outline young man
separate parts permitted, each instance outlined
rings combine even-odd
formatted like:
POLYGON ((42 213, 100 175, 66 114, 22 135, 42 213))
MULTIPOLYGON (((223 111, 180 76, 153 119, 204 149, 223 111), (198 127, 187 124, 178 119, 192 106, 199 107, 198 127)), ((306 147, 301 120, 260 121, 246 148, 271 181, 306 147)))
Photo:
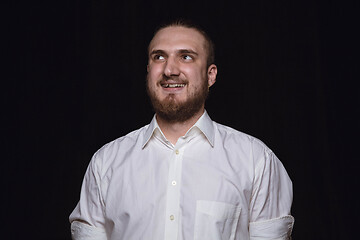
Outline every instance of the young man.
POLYGON ((212 121, 204 109, 204 105, 209 89, 216 82, 217 68, 214 64, 213 43, 201 29, 183 22, 176 22, 160 28, 155 34, 148 48, 149 53, 147 83, 147 90, 156 113, 150 124, 129 134, 109 143, 96 152, 87 170, 82 187, 80 200, 70 217, 71 227, 73 239, 110 239, 123 240, 142 239, 157 240, 164 239, 169 240, 182 239, 186 240, 257 239, 290 239, 294 219, 290 214, 292 199, 292 184, 283 166, 271 150, 258 139, 212 121))

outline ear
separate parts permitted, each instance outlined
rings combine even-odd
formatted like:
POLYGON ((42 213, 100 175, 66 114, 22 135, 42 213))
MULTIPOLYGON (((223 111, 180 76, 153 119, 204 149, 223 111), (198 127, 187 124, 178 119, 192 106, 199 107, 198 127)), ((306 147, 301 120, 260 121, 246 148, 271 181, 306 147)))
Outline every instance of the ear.
POLYGON ((208 87, 210 87, 216 82, 217 70, 217 66, 215 64, 211 64, 208 68, 207 74, 208 76, 208 87))

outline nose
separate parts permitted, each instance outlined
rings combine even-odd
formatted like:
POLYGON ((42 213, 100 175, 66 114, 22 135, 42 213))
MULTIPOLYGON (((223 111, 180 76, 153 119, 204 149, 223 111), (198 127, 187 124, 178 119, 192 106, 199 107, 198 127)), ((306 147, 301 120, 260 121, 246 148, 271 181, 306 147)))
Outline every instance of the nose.
POLYGON ((175 59, 171 57, 169 57, 166 62, 166 64, 164 70, 164 75, 168 77, 177 76, 179 76, 180 73, 179 66, 175 59))

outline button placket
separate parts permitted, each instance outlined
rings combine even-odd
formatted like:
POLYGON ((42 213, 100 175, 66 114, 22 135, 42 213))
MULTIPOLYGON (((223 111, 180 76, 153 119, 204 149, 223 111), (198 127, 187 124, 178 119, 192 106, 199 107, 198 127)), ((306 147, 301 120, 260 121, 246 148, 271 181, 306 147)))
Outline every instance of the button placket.
POLYGON ((180 187, 179 189, 181 179, 182 159, 182 153, 183 149, 175 148, 171 157, 170 162, 168 180, 169 180, 167 190, 166 210, 166 214, 167 218, 165 224, 165 239, 177 239, 179 225, 180 203, 180 187))

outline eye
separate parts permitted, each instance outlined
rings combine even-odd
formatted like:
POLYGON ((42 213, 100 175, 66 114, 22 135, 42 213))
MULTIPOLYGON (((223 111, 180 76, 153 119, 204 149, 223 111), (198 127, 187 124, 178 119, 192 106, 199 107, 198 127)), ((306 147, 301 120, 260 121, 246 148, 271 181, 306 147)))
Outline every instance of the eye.
POLYGON ((153 59, 156 60, 163 60, 166 58, 164 56, 156 54, 157 55, 153 55, 153 59))
POLYGON ((193 60, 193 57, 189 55, 183 55, 182 58, 183 59, 187 61, 192 60, 193 60))

